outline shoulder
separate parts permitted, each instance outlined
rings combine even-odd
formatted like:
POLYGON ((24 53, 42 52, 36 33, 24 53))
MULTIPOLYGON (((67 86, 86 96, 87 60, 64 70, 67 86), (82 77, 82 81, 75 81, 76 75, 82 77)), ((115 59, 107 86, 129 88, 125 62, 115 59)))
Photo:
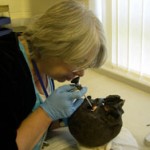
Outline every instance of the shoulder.
POLYGON ((0 139, 5 139, 1 142, 3 146, 5 143, 5 148, 8 149, 17 149, 17 146, 15 140, 18 126, 19 126, 22 121, 23 120, 30 114, 32 110, 36 100, 34 88, 31 75, 29 69, 25 60, 20 50, 18 45, 18 41, 17 37, 15 33, 11 33, 5 36, 1 37, 0 38, 0 93, 1 97, 0 100, 1 104, 1 108, 5 106, 7 110, 3 109, 0 109, 0 116, 1 120, 0 127, 1 128, 0 139), (6 146, 6 142, 11 144, 7 145, 6 146))
POLYGON ((15 33, 11 32, 11 33, 0 37, 0 69, 1 71, 0 76, 5 75, 7 75, 7 71, 8 73, 12 73, 11 72, 13 69, 13 64, 14 64, 16 60, 15 58, 17 57, 17 53, 15 52, 17 47, 17 41, 15 33))
POLYGON ((16 58, 19 52, 18 51, 19 47, 18 49, 18 42, 17 37, 15 33, 11 32, 11 33, 0 37, 0 63, 2 67, 2 65, 5 66, 6 64, 5 65, 6 61, 8 66, 9 62, 11 62, 12 63, 15 59, 16 61, 15 56, 16 58))
POLYGON ((19 73, 20 70, 26 68, 20 65, 26 63, 23 61, 25 61, 22 55, 18 45, 18 41, 17 37, 15 33, 11 32, 11 33, 4 36, 1 36, 0 39, 0 77, 3 76, 5 76, 5 78, 10 77, 10 79, 12 79, 15 71, 16 69, 19 73), (25 63, 22 63, 23 62, 25 63))
POLYGON ((6 35, 0 36, 0 40, 1 50, 9 48, 11 48, 11 49, 17 46, 18 41, 17 34, 13 32, 10 33, 6 35))
MULTIPOLYGON (((2 102, 6 104, 9 101, 10 108, 12 106, 14 106, 12 107, 18 111, 21 107, 25 110, 24 112, 24 116, 31 111, 34 105, 36 97, 35 98, 35 93, 31 75, 30 71, 23 55, 19 48, 17 36, 17 35, 13 32, 5 36, 1 37, 0 38, 0 80, 1 88, 0 93, 5 99, 6 100, 2 102), (16 101, 11 101, 11 99, 13 99, 16 101)), ((19 116, 19 111, 18 114, 19 116)))

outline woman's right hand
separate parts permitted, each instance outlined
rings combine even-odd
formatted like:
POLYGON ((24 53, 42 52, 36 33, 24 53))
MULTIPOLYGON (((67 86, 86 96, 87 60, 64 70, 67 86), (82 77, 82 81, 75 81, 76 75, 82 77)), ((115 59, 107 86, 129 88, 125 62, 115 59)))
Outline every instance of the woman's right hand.
POLYGON ((47 98, 45 102, 41 104, 41 106, 43 109, 49 116, 53 121, 56 120, 63 118, 66 118, 72 115, 73 112, 80 106, 83 101, 83 99, 81 97, 87 92, 87 88, 85 87, 84 87, 80 90, 76 90, 76 87, 73 85, 65 85, 60 87, 51 93, 51 95, 47 98), (73 100, 77 99, 76 100, 76 101, 73 100))

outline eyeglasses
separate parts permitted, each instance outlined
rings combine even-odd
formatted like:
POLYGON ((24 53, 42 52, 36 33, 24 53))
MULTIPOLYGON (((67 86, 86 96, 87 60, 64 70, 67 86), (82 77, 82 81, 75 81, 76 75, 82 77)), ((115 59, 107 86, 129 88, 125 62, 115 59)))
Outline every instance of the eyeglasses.
POLYGON ((73 73, 82 71, 87 69, 91 67, 83 67, 79 68, 81 67, 77 68, 71 71, 73 72, 73 73))
POLYGON ((71 72, 74 72, 72 73, 83 71, 89 68, 93 68, 94 64, 93 66, 94 63, 91 64, 87 66, 83 66, 81 67, 73 65, 69 65, 71 70, 71 72))

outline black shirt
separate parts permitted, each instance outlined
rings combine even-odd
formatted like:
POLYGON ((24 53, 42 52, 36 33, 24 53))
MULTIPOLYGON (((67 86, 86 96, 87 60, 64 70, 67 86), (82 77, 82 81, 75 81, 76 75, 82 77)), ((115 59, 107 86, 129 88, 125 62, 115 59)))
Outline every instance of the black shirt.
POLYGON ((12 32, 10 34, 0 37, 0 146, 4 148, 6 150, 16 150, 17 148, 16 139, 17 129, 23 120, 30 114, 35 103, 36 99, 34 88, 30 71, 22 53, 19 48, 18 44, 18 40, 16 34, 12 32))

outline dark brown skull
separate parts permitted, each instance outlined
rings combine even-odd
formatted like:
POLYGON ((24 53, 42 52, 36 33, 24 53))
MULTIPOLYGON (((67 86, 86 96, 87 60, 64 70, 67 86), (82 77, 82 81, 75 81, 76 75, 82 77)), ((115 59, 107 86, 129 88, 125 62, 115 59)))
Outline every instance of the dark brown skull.
POLYGON ((95 111, 91 111, 91 108, 85 99, 83 103, 82 103, 80 107, 72 114, 68 121, 68 124, 70 132, 78 142, 82 145, 86 147, 94 147, 101 146, 107 143, 119 134, 120 131, 122 126, 122 115, 124 112, 122 108, 124 104, 124 100, 121 99, 120 96, 116 95, 110 95, 103 99, 96 98, 98 99, 92 100, 90 96, 87 97, 91 100, 92 105, 97 107, 95 111))

